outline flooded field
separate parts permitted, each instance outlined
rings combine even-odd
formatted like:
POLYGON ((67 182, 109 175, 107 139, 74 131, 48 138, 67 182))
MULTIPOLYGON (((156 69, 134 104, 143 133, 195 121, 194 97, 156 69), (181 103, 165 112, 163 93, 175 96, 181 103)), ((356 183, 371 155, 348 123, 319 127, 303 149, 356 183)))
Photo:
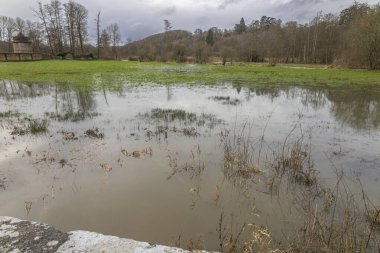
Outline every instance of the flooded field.
MULTIPOLYGON (((253 248, 272 243, 274 248, 287 246, 324 231, 329 238, 314 238, 331 246, 347 225, 346 231, 355 226, 357 243, 367 243, 367 248, 377 244, 375 225, 380 225, 380 212, 373 216, 380 204, 379 192, 380 164, 380 90, 372 87, 301 88, 293 87, 268 87, 251 89, 227 83, 216 86, 186 86, 134 85, 122 84, 112 90, 80 91, 67 84, 38 85, 4 81, 0 86, 0 214, 44 222, 66 231, 80 229, 191 249, 195 248, 231 252, 238 251, 244 246, 253 248)), ((314 241, 310 240, 310 250, 314 241)))

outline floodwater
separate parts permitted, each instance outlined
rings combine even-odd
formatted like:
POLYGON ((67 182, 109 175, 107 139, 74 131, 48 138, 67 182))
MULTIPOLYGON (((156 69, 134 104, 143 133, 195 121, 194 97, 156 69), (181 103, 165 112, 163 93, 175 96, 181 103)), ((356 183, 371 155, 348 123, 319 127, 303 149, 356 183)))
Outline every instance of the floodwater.
MULTIPOLYGON (((0 86, 0 146, 0 214, 49 223, 64 231, 87 230, 161 244, 174 245, 186 248, 202 248, 220 251, 218 226, 237 232, 243 224, 255 224, 267 226, 279 242, 297 226, 297 214, 291 192, 282 188, 275 194, 267 187, 277 152, 297 140, 301 140, 317 173, 318 183, 326 187, 333 187, 336 179, 334 171, 338 169, 355 178, 360 178, 365 191, 374 204, 379 203, 380 151, 380 90, 345 88, 262 88, 250 89, 226 83, 218 86, 175 86, 146 85, 134 86, 126 84, 113 91, 76 91, 69 85, 38 85, 4 81, 0 86), (48 132, 37 134, 15 131, 15 127, 26 128, 30 119, 46 120, 48 132), (233 166, 241 163, 234 158, 227 161, 227 150, 246 152, 245 170, 233 171, 233 166)), ((353 193, 360 190, 352 179, 353 193)), ((296 187, 309 187, 301 184, 296 187)))

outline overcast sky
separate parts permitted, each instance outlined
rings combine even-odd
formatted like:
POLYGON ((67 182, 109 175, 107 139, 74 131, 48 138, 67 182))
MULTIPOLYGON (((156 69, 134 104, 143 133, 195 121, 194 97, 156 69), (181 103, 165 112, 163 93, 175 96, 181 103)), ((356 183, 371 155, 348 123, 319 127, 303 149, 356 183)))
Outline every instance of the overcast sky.
MULTIPOLYGON (((354 0, 75 0, 89 9, 89 34, 95 34, 95 30, 94 21, 97 11, 101 10, 102 27, 104 27, 111 23, 118 23, 121 29, 122 37, 125 42, 129 38, 135 40, 143 38, 149 35, 164 31, 163 19, 167 19, 172 22, 173 29, 181 29, 193 31, 197 28, 206 29, 210 27, 216 26, 220 28, 232 28, 234 24, 239 22, 241 17, 245 18, 247 25, 253 20, 258 19, 264 15, 282 19, 284 21, 295 20, 304 23, 315 17, 318 11, 338 13, 343 9, 354 3, 354 0)), ((0 0, 0 16, 4 16, 19 17, 31 19, 36 19, 33 15, 32 9, 37 6, 37 0, 0 0)), ((366 2, 369 4, 374 4, 380 2, 378 0, 359 1, 357 2, 366 2)), ((51 2, 48 0, 40 0, 44 3, 51 2)), ((68 2, 65 0, 61 0, 61 2, 68 2)))

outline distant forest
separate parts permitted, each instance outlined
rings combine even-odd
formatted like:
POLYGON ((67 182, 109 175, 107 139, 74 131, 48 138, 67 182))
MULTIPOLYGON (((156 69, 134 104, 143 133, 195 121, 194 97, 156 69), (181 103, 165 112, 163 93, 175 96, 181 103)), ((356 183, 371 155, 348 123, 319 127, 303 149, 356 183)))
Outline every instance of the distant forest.
POLYGON ((243 62, 267 62, 272 65, 283 63, 325 64, 355 68, 380 69, 380 3, 373 6, 363 3, 355 3, 351 6, 341 11, 339 15, 331 14, 317 13, 315 18, 307 24, 300 24, 294 21, 284 23, 280 19, 264 16, 249 23, 243 18, 232 29, 221 29, 217 27, 212 27, 204 31, 198 28, 193 32, 172 29, 171 21, 164 20, 163 25, 165 32, 151 36, 139 41, 122 43, 118 24, 110 24, 103 28, 100 11, 90 22, 95 22, 97 31, 94 46, 89 41, 88 28, 89 16, 86 7, 73 1, 62 3, 58 0, 53 0, 48 4, 43 4, 39 2, 33 11, 38 19, 34 21, 24 20, 22 18, 0 17, 0 51, 7 52, 12 52, 11 42, 13 37, 20 32, 29 37, 32 42, 35 51, 45 53, 54 57, 64 57, 70 54, 73 58, 88 56, 106 59, 126 59, 144 61, 167 61, 204 63, 209 62, 219 62, 224 65, 231 64, 236 61, 243 62))

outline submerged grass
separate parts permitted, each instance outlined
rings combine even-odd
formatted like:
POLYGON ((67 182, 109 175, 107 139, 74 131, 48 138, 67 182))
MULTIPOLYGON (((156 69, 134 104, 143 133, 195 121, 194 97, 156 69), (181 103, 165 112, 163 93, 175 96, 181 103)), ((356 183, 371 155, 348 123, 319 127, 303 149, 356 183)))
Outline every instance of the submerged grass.
POLYGON ((6 178, 4 177, 0 174, 0 190, 5 190, 6 188, 5 181, 6 183, 6 178))
POLYGON ((162 119, 166 121, 173 121, 177 120, 182 121, 188 121, 193 122, 195 121, 197 117, 194 113, 187 113, 186 111, 178 109, 166 109, 156 108, 151 111, 151 118, 154 119, 162 119))
MULTIPOLYGON (((311 143, 311 132, 307 143, 307 137, 300 128, 301 135, 295 133, 298 122, 282 142, 265 145, 269 152, 264 152, 266 161, 261 162, 263 170, 261 174, 253 173, 249 174, 248 178, 254 183, 262 181, 267 189, 268 196, 272 199, 276 198, 280 201, 283 196, 287 195, 291 197, 292 208, 291 212, 295 212, 298 218, 296 226, 288 230, 283 242, 272 238, 270 228, 257 226, 252 219, 249 231, 243 224, 242 230, 225 230, 222 214, 217 229, 219 236, 221 252, 235 253, 240 252, 342 252, 379 252, 380 246, 379 236, 380 220, 380 209, 372 203, 365 193, 359 178, 348 176, 341 170, 332 165, 337 182, 331 187, 325 184, 313 166, 311 143), (362 192, 361 196, 354 192, 351 183, 356 181, 362 192)), ((222 132, 221 137, 225 155, 223 171, 227 180, 233 182, 244 182, 243 186, 247 187, 247 174, 241 173, 239 165, 244 167, 255 163, 255 156, 261 153, 257 148, 261 149, 260 141, 264 141, 264 137, 260 138, 259 142, 251 136, 251 129, 243 125, 242 129, 235 130, 230 134, 222 132)))
POLYGON ((34 119, 22 114, 17 112, 13 112, 9 111, 4 114, 7 119, 7 123, 11 126, 13 126, 13 128, 10 134, 13 136, 23 136, 29 134, 35 135, 42 134, 48 132, 48 130, 49 122, 45 119, 34 119))
MULTIPOLYGON (((217 125, 223 124, 223 121, 212 114, 208 114, 204 113, 198 115, 194 113, 179 109, 171 109, 155 108, 148 112, 143 114, 141 113, 138 114, 137 117, 144 120, 158 122, 169 123, 173 123, 178 122, 185 125, 193 125, 199 127, 205 126, 210 129, 214 128, 217 125)), ((162 133, 170 129, 157 129, 156 134, 162 133)), ((192 132, 196 135, 196 131, 188 129, 184 129, 183 133, 188 132, 186 133, 192 132)))
POLYGON ((7 111, 3 112, 0 112, 0 118, 4 118, 19 117, 21 114, 19 112, 15 111, 7 111))
POLYGON ((22 62, 14 62, 0 63, 0 80, 15 80, 28 83, 50 83, 69 82, 78 87, 91 90, 105 88, 112 89, 125 82, 137 84, 152 83, 168 85, 177 84, 198 84, 205 85, 226 83, 251 87, 266 85, 282 86, 287 85, 309 86, 324 85, 380 85, 380 71, 333 69, 311 65, 307 67, 302 67, 291 65, 280 65, 273 67, 268 67, 263 64, 242 64, 226 67, 208 64, 204 65, 198 65, 150 62, 148 63, 117 61, 56 61, 22 62))
POLYGON ((31 134, 37 134, 44 133, 48 131, 48 121, 46 120, 37 120, 33 119, 31 120, 30 120, 28 129, 29 129, 31 134))
POLYGON ((87 119, 91 119, 99 115, 99 113, 95 112, 92 113, 88 112, 70 112, 62 114, 60 114, 52 112, 46 112, 45 115, 50 118, 59 121, 69 121, 74 122, 83 121, 87 119))
POLYGON ((241 101, 238 99, 231 99, 230 96, 216 96, 208 98, 211 99, 215 101, 222 101, 222 104, 227 105, 236 105, 240 104, 241 101))
POLYGON ((104 137, 104 133, 100 132, 98 128, 94 128, 96 129, 89 129, 85 131, 85 136, 92 138, 99 139, 103 139, 104 137))

